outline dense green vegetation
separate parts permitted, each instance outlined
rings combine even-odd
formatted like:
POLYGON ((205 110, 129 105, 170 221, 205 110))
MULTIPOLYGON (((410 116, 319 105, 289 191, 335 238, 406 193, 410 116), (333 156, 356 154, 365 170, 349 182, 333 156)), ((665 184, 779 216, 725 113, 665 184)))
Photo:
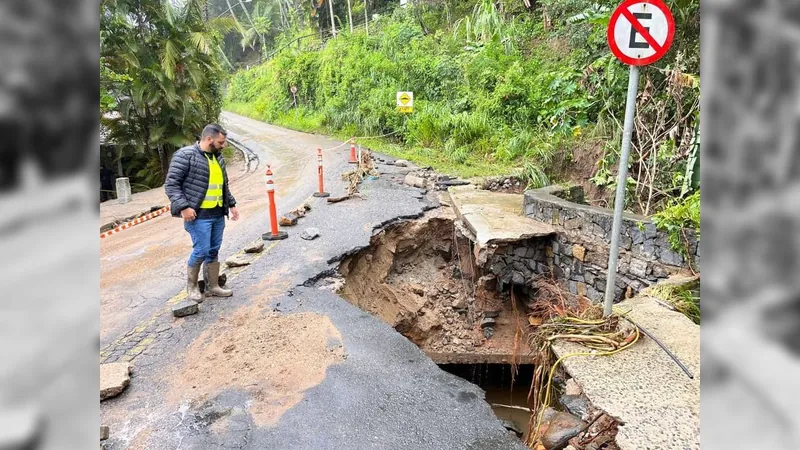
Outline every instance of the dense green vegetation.
MULTIPOLYGON (((584 185, 593 204, 611 206, 620 142, 628 70, 609 53, 605 40, 606 26, 617 1, 543 0, 536 2, 513 0, 413 0, 403 9, 396 0, 334 0, 333 9, 336 37, 332 32, 329 0, 181 0, 105 0, 101 1, 101 112, 118 156, 126 161, 123 174, 144 187, 160 186, 172 150, 191 141, 204 123, 217 120, 224 99, 226 109, 295 129, 323 132, 340 136, 385 136, 359 142, 389 153, 462 176, 520 174, 532 187, 558 181, 584 185), (416 95, 413 114, 400 114, 394 106, 397 90, 411 90, 416 95), (298 86, 296 105, 289 87, 298 86)), ((627 209, 649 215, 671 207, 658 218, 662 228, 688 224, 683 211, 699 209, 699 175, 699 4, 689 0, 669 0, 678 28, 672 50, 664 59, 642 71, 633 149, 629 169, 627 209)))
MULTIPOLYGON (((300 130, 324 131, 342 136, 374 136, 392 133, 386 140, 367 142, 373 147, 463 176, 520 173, 534 186, 556 181, 570 181, 608 188, 614 188, 628 69, 609 54, 605 41, 605 29, 615 2, 590 3, 571 0, 544 0, 528 10, 522 2, 481 0, 476 2, 419 1, 370 22, 368 35, 363 28, 323 42, 317 36, 276 52, 264 51, 273 57, 263 64, 233 74, 227 89, 226 109, 300 130), (415 112, 406 116, 395 111, 395 96, 398 89, 415 92, 415 112), (292 106, 291 85, 297 86, 298 108, 292 106)), ((642 71, 634 151, 630 167, 628 208, 648 215, 697 190, 699 69, 699 11, 696 2, 672 1, 679 29, 670 55, 642 71)), ((606 207, 611 195, 596 202, 606 207)))
POLYGON ((109 132, 109 141, 116 149, 118 158, 126 158, 129 162, 120 175, 129 176, 134 184, 146 189, 162 185, 171 155, 176 148, 192 143, 204 125, 218 119, 222 104, 221 84, 226 74, 221 64, 224 58, 220 44, 224 34, 236 28, 234 21, 226 17, 206 21, 202 0, 186 0, 180 7, 163 0, 102 0, 101 5, 101 55, 100 60, 101 82, 101 122, 109 132))

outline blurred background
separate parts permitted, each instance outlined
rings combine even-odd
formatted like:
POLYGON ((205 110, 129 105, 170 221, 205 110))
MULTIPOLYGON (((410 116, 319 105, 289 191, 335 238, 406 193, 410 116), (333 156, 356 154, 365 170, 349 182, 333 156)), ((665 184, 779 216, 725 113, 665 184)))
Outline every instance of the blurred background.
POLYGON ((0 301, 0 449, 85 449, 97 446, 99 421, 98 382, 99 322, 98 198, 99 94, 99 9, 96 0, 3 0, 0 4, 0 208, 1 290, 0 301))
POLYGON ((701 436, 703 449, 767 448, 778 449, 800 449, 800 409, 796 406, 800 395, 800 279, 798 253, 800 234, 800 91, 800 1, 750 1, 704 0, 701 6, 702 114, 703 154, 701 215, 703 263, 702 300, 702 393, 701 436))

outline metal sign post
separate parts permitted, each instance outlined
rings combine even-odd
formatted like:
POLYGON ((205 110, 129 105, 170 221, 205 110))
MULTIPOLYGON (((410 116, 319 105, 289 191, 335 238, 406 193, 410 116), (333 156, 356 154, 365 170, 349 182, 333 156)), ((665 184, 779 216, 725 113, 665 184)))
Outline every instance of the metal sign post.
POLYGON ((618 264, 620 231, 625 201, 629 157, 631 145, 639 77, 639 66, 650 64, 664 56, 672 43, 674 32, 674 20, 667 6, 660 0, 627 0, 616 9, 610 18, 607 36, 610 49, 619 60, 630 66, 623 132, 622 146, 619 164, 607 276, 604 300, 604 317, 610 317, 615 296, 616 275, 618 264))

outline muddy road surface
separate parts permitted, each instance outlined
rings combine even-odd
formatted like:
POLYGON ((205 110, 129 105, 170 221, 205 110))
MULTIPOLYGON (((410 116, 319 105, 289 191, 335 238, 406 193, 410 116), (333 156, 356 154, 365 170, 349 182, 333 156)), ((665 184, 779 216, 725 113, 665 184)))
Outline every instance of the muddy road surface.
MULTIPOLYGON (((180 219, 171 217, 168 213, 101 240, 100 246, 101 274, 101 348, 129 332, 162 308, 167 300, 179 293, 185 286, 185 264, 191 249, 191 242, 180 219)), ((228 169, 232 191, 236 198, 241 216, 238 222, 227 220, 220 260, 224 259, 268 230, 268 203, 264 182, 265 164, 271 164, 276 185, 276 201, 279 213, 291 211, 315 191, 317 178, 316 149, 320 147, 327 149, 342 144, 325 137, 291 131, 226 112, 222 116, 222 124, 229 130, 230 136, 250 148, 258 156, 257 167, 254 163, 247 174, 244 162, 239 157, 228 169)), ((142 211, 154 206, 170 204, 162 187, 134 196, 134 204, 120 205, 114 200, 101 204, 101 223, 140 212, 135 205, 141 205, 142 211)), ((346 145, 325 154, 326 165, 337 166, 347 161, 349 149, 346 145)))

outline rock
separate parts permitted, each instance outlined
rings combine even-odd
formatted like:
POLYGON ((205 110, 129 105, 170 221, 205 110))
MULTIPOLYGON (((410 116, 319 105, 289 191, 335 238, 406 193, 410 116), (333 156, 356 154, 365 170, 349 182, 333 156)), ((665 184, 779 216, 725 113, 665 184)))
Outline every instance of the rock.
POLYGON ((403 182, 407 185, 419 188, 426 188, 426 181, 424 178, 418 177, 412 174, 407 174, 403 182))
POLYGON ((654 223, 648 222, 650 223, 645 223, 644 228, 644 238, 647 239, 652 239, 657 237, 658 233, 656 226, 654 223))
POLYGON ((178 317, 183 317, 191 315, 198 313, 198 303, 193 301, 186 300, 179 303, 172 307, 173 316, 178 317))
POLYGON ((109 439, 110 435, 110 431, 108 426, 101 426, 100 429, 100 440, 103 441, 109 439))
POLYGON ((452 304, 453 309, 465 309, 467 308, 467 304, 466 299, 462 297, 458 297, 452 304))
POLYGON ((501 273, 504 268, 506 264, 501 260, 499 260, 490 266, 490 270, 493 274, 498 275, 501 273))
POLYGON ((484 311, 483 316, 486 318, 497 318, 499 315, 500 311, 484 311))
POLYGON ((489 339, 492 337, 494 333, 494 329, 492 327, 488 327, 482 330, 485 338, 488 339, 489 339))
POLYGON ((263 241, 263 240, 249 246, 244 249, 245 253, 259 253, 263 251, 265 245, 263 241))
POLYGON ((524 275, 519 272, 514 271, 516 272, 513 272, 511 283, 515 285, 524 285, 525 283, 525 279, 524 275))
POLYGON ((513 421, 507 420, 501 420, 501 425, 502 423, 503 427, 510 431, 514 432, 517 436, 517 437, 521 437, 523 434, 523 430, 518 427, 513 421))
POLYGON ((576 416, 581 418, 586 417, 589 411, 589 403, 586 397, 579 395, 563 395, 560 399, 560 403, 571 413, 576 416))
POLYGON ((572 248, 572 253, 575 258, 581 261, 585 261, 585 255, 586 249, 582 246, 575 244, 572 248))
POLYGON ((630 263, 629 269, 629 273, 640 278, 645 278, 647 274, 647 268, 648 262, 636 259, 632 259, 630 263))
POLYGON ((438 186, 443 187, 458 186, 462 186, 472 184, 468 181, 464 180, 445 180, 443 181, 439 181, 437 184, 438 186))
POLYGON ((514 249, 514 254, 519 257, 522 258, 523 258, 526 256, 527 252, 527 248, 525 247, 518 247, 514 249))
POLYGON ((653 264, 652 271, 653 276, 657 277, 658 278, 665 278, 669 276, 669 274, 665 269, 664 267, 659 264, 653 264))
POLYGON ((412 292, 420 296, 422 296, 426 293, 424 287, 418 284, 412 284, 409 286, 412 292))
POLYGON ((545 417, 549 416, 546 429, 541 437, 541 442, 545 448, 549 450, 565 444, 568 440, 580 433, 585 425, 583 421, 576 417, 568 413, 556 411, 549 407, 545 413, 545 417))
POLYGON ((305 240, 312 240, 320 236, 320 231, 316 228, 307 228, 301 233, 300 237, 305 240))
POLYGON ((127 362, 117 362, 119 363, 100 364, 100 401, 120 395, 130 383, 130 364, 127 362))
POLYGON ((571 378, 566 381, 565 386, 565 394, 572 396, 577 396, 582 394, 582 389, 574 379, 575 378, 571 378))
POLYGON ((401 159, 399 160, 394 161, 394 165, 398 167, 407 167, 409 164, 409 162, 401 159))
POLYGON ((675 266, 682 266, 684 262, 684 258, 679 254, 675 252, 670 249, 661 249, 661 261, 665 264, 675 266))
POLYGON ((484 317, 481 322, 480 327, 482 328, 493 327, 496 323, 496 322, 495 318, 491 317, 486 317, 484 314, 484 317))
POLYGON ((225 260, 225 265, 230 268, 237 267, 241 267, 245 266, 250 265, 250 261, 242 255, 234 255, 225 260))
POLYGON ((279 223, 280 226, 292 226, 296 225, 298 221, 298 217, 295 215, 290 213, 280 218, 279 223))

